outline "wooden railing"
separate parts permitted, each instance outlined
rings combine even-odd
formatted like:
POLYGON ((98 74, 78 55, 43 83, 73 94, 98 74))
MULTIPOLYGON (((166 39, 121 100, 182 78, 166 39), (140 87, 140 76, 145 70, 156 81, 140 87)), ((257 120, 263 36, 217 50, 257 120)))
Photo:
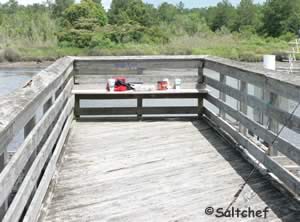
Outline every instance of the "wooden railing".
POLYGON ((5 97, 0 98, 0 152, 3 168, 0 175, 0 196, 1 216, 0 220, 12 222, 17 221, 21 218, 25 221, 36 221, 42 201, 45 195, 56 166, 56 163, 68 132, 72 118, 72 111, 74 104, 74 100, 71 94, 73 86, 73 78, 72 74, 73 66, 73 58, 64 58, 59 60, 49 67, 38 74, 21 89, 5 97), (24 131, 24 140, 10 160, 7 159, 7 147, 17 134, 24 131), (39 119, 37 113, 42 112, 42 116, 39 119))
POLYGON ((203 61, 201 56, 132 56, 128 57, 125 56, 121 57, 74 57, 74 78, 75 84, 97 84, 100 88, 105 85, 108 78, 119 76, 125 76, 128 81, 142 81, 146 83, 155 83, 162 78, 171 78, 178 77, 182 78, 183 88, 195 88, 195 83, 197 80, 197 69, 203 65, 203 61), (186 71, 184 75, 180 74, 183 68, 186 71), (162 74, 163 70, 167 70, 167 71, 162 74))
POLYGON ((218 58, 206 57, 204 68, 205 81, 208 87, 212 89, 216 93, 209 93, 206 98, 206 102, 204 106, 204 115, 225 133, 229 135, 235 142, 239 146, 253 159, 255 165, 264 167, 284 184, 286 188, 299 198, 300 192, 300 181, 299 177, 300 167, 300 147, 283 138, 281 134, 284 127, 287 127, 298 135, 300 141, 300 117, 296 115, 292 111, 285 110, 280 106, 280 102, 289 100, 296 104, 295 108, 297 108, 300 101, 300 77, 265 70, 261 70, 250 67, 234 62, 218 58), (263 97, 256 95, 252 95, 249 91, 250 86, 254 87, 254 91, 263 91, 263 97), (234 107, 226 101, 227 96, 236 101, 236 107, 234 107), (280 162, 284 157, 289 166, 286 166, 280 162), (254 118, 250 118, 249 110, 254 110, 253 114, 254 118), (235 81, 238 87, 234 87, 233 84, 229 84, 230 81, 235 81), (220 112, 214 112, 212 107, 216 107, 220 112), (291 166, 294 170, 289 170, 291 166))
MULTIPOLYGON (((282 98, 288 99, 297 104, 300 100, 300 77, 292 76, 280 73, 257 69, 219 58, 190 56, 157 56, 153 57, 98 57, 94 58, 68 57, 59 60, 36 76, 21 89, 5 97, 0 97, 0 201, 1 211, 0 218, 4 221, 37 221, 40 209, 53 175, 73 118, 73 109, 76 105, 75 115, 88 114, 95 115, 100 111, 106 114, 119 114, 125 110, 101 107, 90 109, 82 108, 78 105, 80 99, 133 98, 137 99, 137 110, 129 109, 124 111, 139 115, 151 113, 159 114, 167 109, 154 107, 143 109, 142 98, 137 92, 132 95, 98 93, 98 95, 81 93, 75 102, 72 92, 75 83, 84 85, 97 83, 100 90, 104 88, 107 78, 121 74, 133 79, 152 83, 164 77, 174 78, 179 77, 185 82, 182 89, 190 89, 203 90, 201 95, 193 93, 187 97, 198 98, 198 107, 176 107, 183 112, 201 114, 221 133, 225 135, 253 162, 254 166, 265 169, 267 173, 284 185, 290 192, 299 198, 300 190, 299 170, 300 158, 300 147, 281 136, 280 132, 283 125, 299 135, 300 123, 300 117, 284 109, 279 105, 282 98), (24 135, 24 141, 9 161, 7 157, 7 147, 21 131, 24 135), (159 68, 174 70, 183 68, 188 74, 181 75, 176 72, 167 76, 160 73, 159 68), (249 92, 250 85, 265 93, 263 97, 258 96, 249 92), (227 101, 229 97, 237 102, 235 107, 227 101), (282 157, 289 162, 289 167, 281 163, 282 157), (236 88, 229 83, 229 79, 236 81, 236 88), (251 106, 254 111, 252 118, 249 111, 251 106), (210 93, 204 91, 206 83, 210 93), (38 117, 38 112, 42 112, 42 116, 38 117)), ((169 95, 142 93, 145 98, 161 97, 186 98, 188 95, 174 94, 169 95)))
POLYGON ((85 57, 75 58, 74 67, 74 76, 75 84, 79 85, 78 89, 73 91, 75 95, 75 113, 76 117, 84 116, 117 115, 136 115, 139 119, 144 115, 187 115, 200 115, 202 111, 203 96, 208 92, 202 88, 203 82, 197 80, 202 78, 203 73, 198 70, 202 70, 203 62, 200 56, 146 56, 144 57, 85 57), (110 93, 105 90, 107 79, 119 76, 125 76, 128 82, 135 82, 139 81, 156 86, 157 81, 167 78, 173 83, 175 78, 180 78, 182 81, 181 90, 157 91, 131 92, 116 92, 110 93), (81 101, 86 100, 120 100, 122 99, 131 99, 136 100, 135 104, 129 107, 84 107, 80 105, 81 101), (187 99, 193 99, 197 100, 197 105, 189 106, 183 106, 177 101, 165 105, 163 101, 160 106, 145 106, 145 101, 150 99, 170 99, 178 99, 182 100, 187 99), (91 91, 88 85, 94 85, 91 91))

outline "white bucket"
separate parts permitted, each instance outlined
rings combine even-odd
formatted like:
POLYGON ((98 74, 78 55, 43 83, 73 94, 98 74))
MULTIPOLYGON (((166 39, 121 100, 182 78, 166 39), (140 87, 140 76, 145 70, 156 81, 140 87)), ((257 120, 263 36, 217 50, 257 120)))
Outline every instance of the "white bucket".
POLYGON ((114 91, 115 83, 115 79, 108 79, 108 81, 109 91, 113 92, 114 91))
POLYGON ((265 70, 266 69, 272 70, 276 70, 276 56, 274 55, 264 55, 263 60, 265 70))
POLYGON ((175 89, 181 89, 181 79, 177 78, 175 80, 175 89))

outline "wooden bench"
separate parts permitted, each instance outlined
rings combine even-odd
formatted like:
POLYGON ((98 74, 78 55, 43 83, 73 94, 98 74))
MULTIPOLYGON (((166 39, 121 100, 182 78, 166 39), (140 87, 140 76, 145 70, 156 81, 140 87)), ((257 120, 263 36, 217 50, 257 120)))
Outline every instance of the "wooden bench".
POLYGON ((109 92, 105 90, 81 90, 74 90, 72 91, 75 96, 75 117, 78 118, 82 115, 86 116, 93 115, 91 116, 106 115, 137 115, 138 118, 140 118, 145 114, 151 115, 166 114, 196 114, 201 117, 202 113, 203 101, 204 96, 208 93, 208 89, 182 89, 178 90, 172 89, 164 91, 135 91, 113 92, 109 92), (124 99, 137 99, 137 107, 93 107, 85 108, 80 106, 80 100, 121 100, 124 99), (198 106, 193 106, 151 107, 143 107, 143 99, 198 99, 198 106))

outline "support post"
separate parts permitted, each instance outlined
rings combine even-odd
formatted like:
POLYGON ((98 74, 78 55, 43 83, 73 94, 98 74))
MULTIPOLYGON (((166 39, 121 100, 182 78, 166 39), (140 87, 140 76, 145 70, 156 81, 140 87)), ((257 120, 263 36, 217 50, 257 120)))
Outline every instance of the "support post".
POLYGON ((79 119, 80 117, 79 111, 80 107, 80 100, 79 96, 75 94, 75 100, 74 111, 74 115, 76 119, 79 119))
POLYGON ((138 120, 141 120, 142 118, 142 112, 143 102, 143 98, 141 97, 137 97, 137 116, 138 120))
MULTIPOLYGON (((264 124, 263 117, 263 113, 259 111, 256 109, 253 110, 254 120, 257 122, 262 125, 264 124)), ((254 95, 258 98, 262 100, 264 100, 264 93, 263 89, 260 88, 256 86, 254 86, 254 95)), ((251 134, 255 135, 254 132, 251 132, 251 134)), ((257 140, 260 140, 259 136, 258 138, 257 136, 257 140)))
POLYGON ((45 114, 52 105, 53 103, 53 96, 51 96, 48 100, 43 106, 43 114, 45 114))
MULTIPOLYGON (((270 92, 266 91, 266 99, 268 99, 270 105, 275 106, 279 106, 279 100, 278 95, 272 92, 270 92)), ((268 129, 272 131, 277 134, 279 130, 279 125, 277 121, 273 119, 269 116, 268 119, 268 129)), ((268 149, 268 154, 271 156, 277 156, 278 154, 278 150, 271 146, 273 145, 269 144, 268 149)))
MULTIPOLYGON (((36 124, 36 118, 34 115, 31 120, 25 125, 24 130, 24 140, 27 137, 35 126, 36 124)), ((27 173, 35 159, 37 155, 39 147, 37 147, 33 152, 26 165, 24 168, 24 172, 27 173)), ((14 189, 18 190, 18 187, 14 187, 14 189)))
MULTIPOLYGON (((196 87, 198 90, 202 89, 206 87, 205 83, 205 79, 204 72, 205 63, 203 62, 201 66, 198 67, 198 79, 196 87)), ((202 118, 203 114, 203 98, 204 97, 200 96, 198 98, 198 117, 199 119, 202 118)))
MULTIPOLYGON (((248 109, 247 104, 247 97, 245 97, 247 96, 241 98, 241 101, 239 101, 239 111, 246 115, 247 115, 248 110, 246 109, 248 109)), ((240 83, 239 85, 241 93, 245 94, 246 95, 248 94, 248 86, 247 82, 241 81, 238 82, 240 83)), ((239 130, 243 135, 247 135, 247 128, 245 128, 240 122, 239 125, 239 130)))
POLYGON ((1 173, 5 166, 7 162, 8 156, 7 150, 5 149, 3 153, 0 154, 0 173, 1 173))
MULTIPOLYGON (((6 148, 3 153, 0 154, 0 174, 6 165, 8 161, 8 153, 6 148)), ((2 205, 1 207, 0 205, 0 222, 4 216, 6 211, 7 211, 8 207, 8 200, 6 200, 2 205)))
POLYGON ((24 130, 24 138, 26 138, 29 134, 36 124, 36 119, 34 115, 31 120, 25 125, 24 130))
MULTIPOLYGON (((220 100, 223 100, 221 101, 226 102, 226 94, 224 92, 223 87, 222 87, 219 92, 219 96, 220 100)), ((226 85, 226 76, 224 74, 220 73, 220 82, 224 85, 226 85)), ((219 110, 219 114, 222 119, 225 119, 226 115, 225 111, 220 107, 219 110)))

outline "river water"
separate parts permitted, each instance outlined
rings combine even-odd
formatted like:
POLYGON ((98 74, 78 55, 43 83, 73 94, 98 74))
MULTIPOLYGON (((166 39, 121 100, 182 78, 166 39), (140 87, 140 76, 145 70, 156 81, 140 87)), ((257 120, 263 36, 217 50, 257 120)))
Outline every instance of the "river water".
POLYGON ((5 68, 0 68, 0 96, 5 95, 19 88, 20 88, 36 74, 41 68, 33 67, 24 67, 12 68, 8 67, 8 68, 3 67, 5 68))
MULTIPOLYGON (((12 66, 4 67, 0 67, 0 96, 4 96, 23 86, 36 74, 45 67, 45 65, 39 66, 35 65, 33 66, 29 66, 25 65, 27 66, 10 67, 12 66)), ((21 130, 20 131, 11 142, 8 146, 8 150, 9 152, 13 152, 20 146, 23 141, 23 136, 24 132, 25 131, 21 130)))
MULTIPOLYGON (((7 67, 0 67, 0 96, 4 96, 9 93, 21 87, 27 83, 32 77, 45 67, 45 65, 35 65, 28 67, 29 66, 7 67)), ((196 100, 189 100, 177 102, 173 101, 177 104, 168 103, 162 102, 152 100, 145 103, 146 106, 173 105, 177 105, 192 106, 196 104, 196 100)), ((296 145, 300 146, 300 135, 290 130, 285 128, 281 134, 281 136, 287 139, 296 145)), ((10 151, 15 151, 18 146, 22 143, 23 139, 23 130, 19 134, 9 146, 8 149, 10 151)), ((232 107, 236 108, 237 102, 233 99, 227 96, 225 101, 232 107)), ((287 102, 289 103, 284 102, 283 105, 291 112, 296 105, 295 103, 287 102)), ((227 84, 237 89, 237 81, 233 79, 227 78, 227 84)), ((249 94, 255 95, 254 94, 255 89, 254 86, 249 85, 249 94)), ((212 77, 218 79, 218 74, 208 71, 208 74, 212 77)), ((248 115, 253 119, 253 115, 254 111, 249 108, 248 111, 248 115)), ((83 106, 94 106, 95 104, 91 102, 87 101, 83 106)), ((219 96, 217 91, 211 88, 212 94, 218 97, 219 96)), ((97 103, 97 105, 105 106, 112 105, 104 103, 97 103)), ((213 111, 217 112, 218 110, 208 104, 213 111)), ((297 116, 300 116, 300 109, 298 109, 296 113, 297 116)), ((135 105, 135 101, 131 101, 131 105, 135 105)), ((125 105, 130 103, 121 103, 125 105)))

